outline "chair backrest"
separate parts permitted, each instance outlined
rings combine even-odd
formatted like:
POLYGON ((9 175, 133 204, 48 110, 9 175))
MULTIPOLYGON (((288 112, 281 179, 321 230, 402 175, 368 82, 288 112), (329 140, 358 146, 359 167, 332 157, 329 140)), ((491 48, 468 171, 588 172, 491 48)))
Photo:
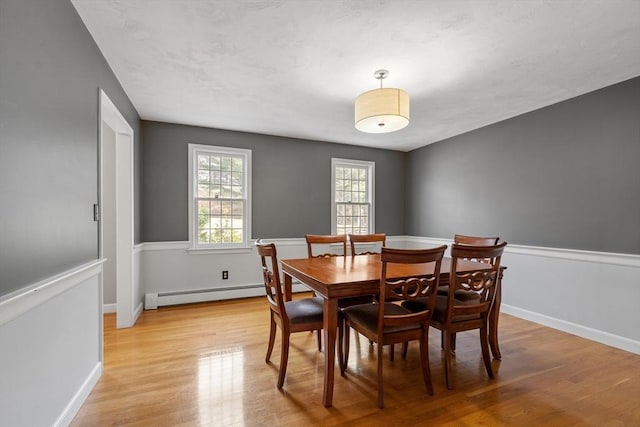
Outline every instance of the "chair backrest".
POLYGON ((458 316, 473 316, 477 315, 486 316, 494 300, 496 289, 496 285, 499 275, 501 257, 507 242, 503 242, 497 245, 487 246, 477 246, 453 244, 451 250, 451 268, 449 278, 449 296, 454 295, 456 290, 461 290, 475 293, 478 297, 474 299, 467 298, 465 302, 459 301, 455 298, 447 297, 447 322, 458 316), (459 260, 480 260, 482 259, 492 259, 491 268, 462 272, 458 271, 459 260))
POLYGON ((271 310, 278 314, 286 321, 287 317, 286 311, 284 307, 284 300, 283 291, 280 279, 277 255, 275 244, 268 244, 256 245, 258 253, 261 259, 263 278, 266 294, 271 310))
POLYGON ((346 256, 347 251, 346 248, 346 235, 312 235, 308 234, 305 235, 307 246, 308 254, 308 258, 324 258, 338 256, 346 256), (325 247, 331 244, 335 244, 338 243, 342 243, 342 253, 327 252, 313 254, 312 245, 317 245, 325 247))
POLYGON ((381 248, 385 247, 386 241, 386 233, 377 233, 375 234, 370 234, 362 235, 350 234, 348 235, 350 243, 351 255, 377 254, 381 252, 367 250, 360 252, 356 251, 356 246, 360 243, 366 244, 367 243, 381 243, 381 248))
MULTIPOLYGON (((493 246, 498 245, 499 237, 485 237, 473 236, 459 235, 457 233, 454 237, 454 243, 462 245, 483 246, 493 246)), ((486 259, 473 259, 476 261, 491 264, 495 261, 491 258, 486 259)))
POLYGON ((385 303, 379 303, 378 330, 381 335, 385 326, 397 326, 420 323, 427 327, 432 315, 436 300, 437 290, 439 284, 441 264, 447 245, 431 249, 405 249, 381 248, 381 255, 380 301, 409 301, 418 298, 427 298, 427 305, 419 305, 425 308, 420 311, 404 314, 385 314, 385 303), (388 278, 390 265, 395 264, 416 264, 418 263, 424 264, 433 263, 433 274, 428 274, 397 279, 388 278))

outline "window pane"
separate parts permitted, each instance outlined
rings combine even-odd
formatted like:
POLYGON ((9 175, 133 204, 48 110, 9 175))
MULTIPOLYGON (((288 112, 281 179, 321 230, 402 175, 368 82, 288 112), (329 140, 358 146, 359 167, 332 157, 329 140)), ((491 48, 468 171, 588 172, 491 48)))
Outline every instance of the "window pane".
POLYGON ((211 156, 210 159, 210 169, 213 170, 220 170, 220 157, 218 156, 211 156))
POLYGON ((237 172, 241 172, 242 174, 243 168, 243 160, 240 158, 234 158, 236 157, 232 158, 232 171, 237 172))
POLYGON ((207 155, 198 155, 198 169, 203 169, 208 170, 209 168, 209 156, 207 155))
POLYGON ((223 171, 231 171, 231 158, 229 157, 221 157, 221 164, 220 169, 223 171))

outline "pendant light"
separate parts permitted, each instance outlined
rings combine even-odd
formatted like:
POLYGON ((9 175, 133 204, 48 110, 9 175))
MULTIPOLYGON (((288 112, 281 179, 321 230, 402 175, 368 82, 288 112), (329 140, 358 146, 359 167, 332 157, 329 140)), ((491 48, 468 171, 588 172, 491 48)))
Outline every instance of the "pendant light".
POLYGON ((383 88, 382 83, 383 79, 387 78, 390 73, 386 70, 382 69, 376 71, 374 75, 376 79, 380 80, 380 88, 368 91, 358 96, 355 101, 355 126, 357 130, 368 133, 386 133, 396 131, 406 127, 409 123, 409 94, 403 90, 395 88, 383 88))

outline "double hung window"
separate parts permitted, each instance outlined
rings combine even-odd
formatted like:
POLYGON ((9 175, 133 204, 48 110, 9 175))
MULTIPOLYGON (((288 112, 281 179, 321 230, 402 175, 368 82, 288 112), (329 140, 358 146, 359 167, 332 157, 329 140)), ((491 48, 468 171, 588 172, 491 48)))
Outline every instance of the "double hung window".
POLYGON ((196 249, 248 248, 251 235, 250 229, 251 197, 251 151, 243 149, 189 144, 189 189, 190 203, 189 207, 190 229, 190 246, 196 249))
POLYGON ((333 158, 332 163, 332 234, 367 234, 374 233, 374 162, 340 159, 333 158))

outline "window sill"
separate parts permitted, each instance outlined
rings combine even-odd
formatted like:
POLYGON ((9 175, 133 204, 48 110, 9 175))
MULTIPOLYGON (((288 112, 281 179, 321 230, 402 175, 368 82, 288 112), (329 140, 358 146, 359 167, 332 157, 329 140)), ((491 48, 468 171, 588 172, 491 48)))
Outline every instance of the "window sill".
POLYGON ((186 252, 192 255, 214 255, 237 254, 241 254, 250 253, 253 251, 253 247, 216 248, 201 248, 189 247, 186 252))

